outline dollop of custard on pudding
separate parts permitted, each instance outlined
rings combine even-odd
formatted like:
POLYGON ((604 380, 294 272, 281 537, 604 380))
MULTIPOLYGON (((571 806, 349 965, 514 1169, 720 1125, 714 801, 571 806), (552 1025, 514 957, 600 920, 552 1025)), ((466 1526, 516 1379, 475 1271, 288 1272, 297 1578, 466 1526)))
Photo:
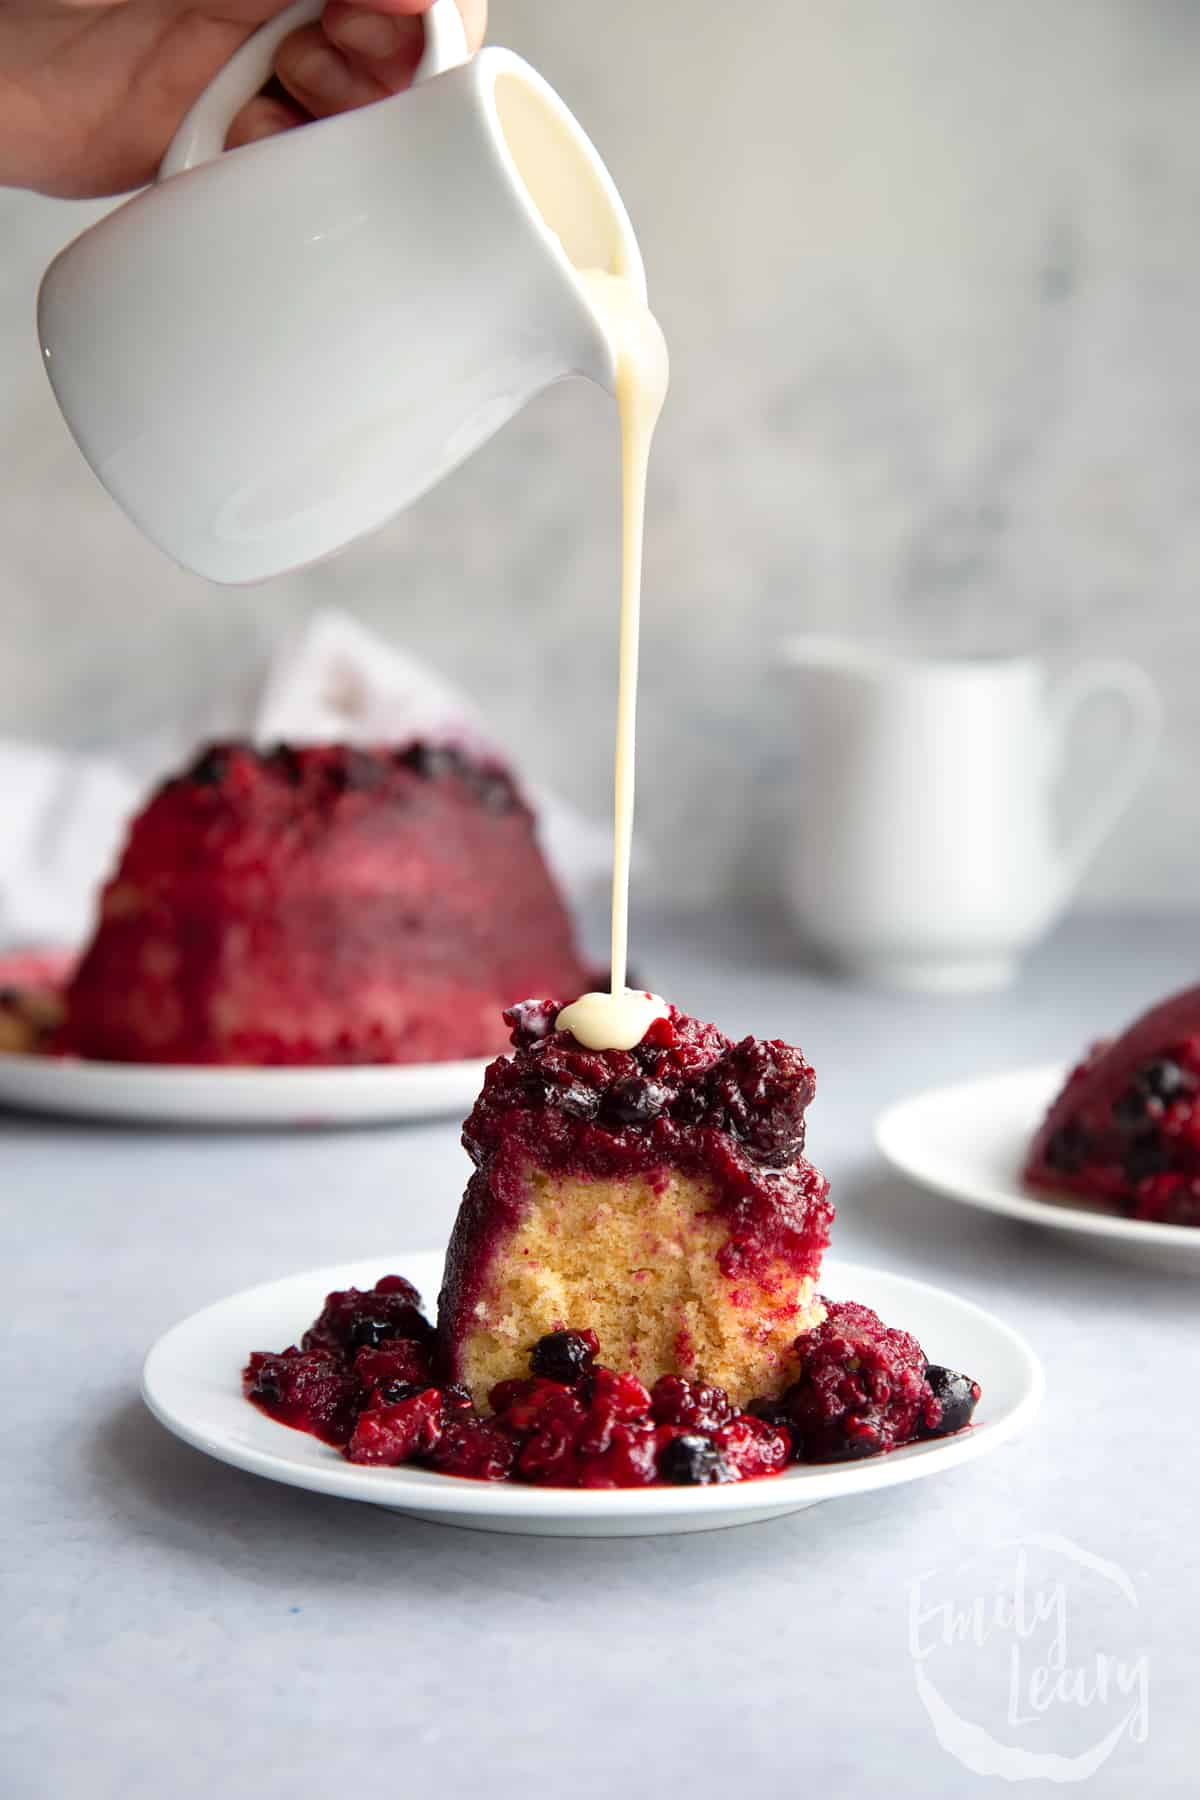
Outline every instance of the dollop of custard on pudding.
POLYGON ((561 1010, 556 1017, 556 1030, 569 1032, 584 1048, 597 1051, 615 1050, 628 1051, 640 1044, 654 1021, 668 1017, 669 1004, 659 996, 646 990, 625 989, 621 993, 589 991, 561 1010))

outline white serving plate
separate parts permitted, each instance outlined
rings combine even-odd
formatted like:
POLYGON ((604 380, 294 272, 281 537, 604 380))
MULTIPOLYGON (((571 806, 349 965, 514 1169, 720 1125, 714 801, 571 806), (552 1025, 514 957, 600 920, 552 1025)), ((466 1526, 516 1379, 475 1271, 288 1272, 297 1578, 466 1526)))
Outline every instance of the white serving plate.
POLYGON ((1021 1174, 1032 1138, 1069 1072, 1064 1066, 1046 1066, 1000 1074, 921 1093, 893 1105, 880 1115, 875 1126, 876 1145, 893 1168, 909 1179, 958 1203, 1074 1235, 1079 1245, 1174 1273, 1200 1276, 1200 1229, 1126 1218, 1071 1196, 1049 1197, 1026 1187, 1021 1174))
POLYGON ((885 1320, 916 1333, 930 1359, 967 1371, 981 1382, 983 1392, 975 1424, 956 1437, 917 1444, 873 1459, 844 1464, 792 1467, 777 1477, 725 1486, 604 1491, 580 1491, 472 1481, 412 1468, 364 1468, 350 1465, 335 1450, 258 1412, 241 1394, 240 1373, 250 1350, 278 1348, 296 1340, 333 1288, 369 1287, 385 1273, 402 1273, 417 1283, 431 1308, 442 1278, 440 1253, 400 1253, 286 1278, 242 1292, 199 1312, 164 1334, 146 1357, 143 1395, 154 1416, 184 1441, 222 1461, 279 1482, 462 1527, 544 1535, 594 1537, 698 1531, 769 1519, 836 1498, 864 1494, 943 1473, 1000 1447, 1031 1420, 1041 1400, 1044 1377, 1034 1352, 1016 1332, 994 1315, 935 1286, 860 1266, 826 1262, 821 1291, 835 1298, 855 1298, 875 1308, 885 1320))
POLYGON ((343 1126, 416 1120, 468 1113, 478 1094, 489 1059, 420 1064, 306 1068, 193 1067, 120 1063, 0 1053, 0 1104, 54 1115, 156 1125, 295 1127, 343 1126))

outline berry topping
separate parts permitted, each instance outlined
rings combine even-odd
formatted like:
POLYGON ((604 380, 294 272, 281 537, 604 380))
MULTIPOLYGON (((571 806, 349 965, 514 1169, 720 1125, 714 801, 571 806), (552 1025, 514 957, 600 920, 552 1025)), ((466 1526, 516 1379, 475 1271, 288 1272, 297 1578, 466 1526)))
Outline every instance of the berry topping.
POLYGON ((618 1124, 645 1124, 660 1116, 666 1109, 672 1098, 671 1091, 666 1085, 640 1076, 616 1082, 606 1093, 604 1101, 605 1116, 618 1124))
POLYGON ((764 1163, 781 1164, 792 1161, 803 1152, 805 1137, 804 1112, 816 1092, 813 1072, 799 1050, 780 1042, 746 1038, 731 1049, 711 1082, 714 1100, 726 1110, 730 1127, 744 1139, 764 1163))
MULTIPOLYGON (((730 1221, 721 1267, 728 1279, 753 1278, 782 1262, 799 1276, 815 1276, 833 1217, 826 1181, 802 1156, 805 1109, 814 1095, 814 1073, 801 1052, 785 1044, 747 1038, 735 1044, 714 1027, 670 1008, 631 1050, 592 1051, 556 1025, 559 1003, 532 999, 507 1010, 516 1054, 490 1064, 482 1092, 463 1130, 463 1144, 486 1179, 494 1168, 532 1162, 554 1173, 607 1179, 640 1174, 668 1165, 713 1184, 715 1205, 730 1221)), ((469 1290, 478 1277, 476 1268, 458 1264, 453 1244, 447 1278, 452 1290, 469 1290)), ((474 1239, 470 1255, 477 1260, 487 1247, 474 1239)))
POLYGON ((590 1372, 599 1348, 598 1339, 593 1331, 580 1332, 561 1330, 543 1336, 533 1348, 530 1358, 531 1371, 534 1376, 571 1386, 577 1383, 590 1372))

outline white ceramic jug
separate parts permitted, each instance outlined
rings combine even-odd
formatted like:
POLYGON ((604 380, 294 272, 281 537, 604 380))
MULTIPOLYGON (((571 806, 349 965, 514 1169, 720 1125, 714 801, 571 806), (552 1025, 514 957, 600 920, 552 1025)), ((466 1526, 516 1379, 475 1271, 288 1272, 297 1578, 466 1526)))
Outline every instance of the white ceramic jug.
POLYGON ((1147 771, 1160 728, 1160 704, 1145 673, 1126 662, 1091 663, 1078 668, 1052 693, 1037 658, 919 661, 836 640, 799 638, 783 645, 800 748, 794 843, 787 880, 791 910, 806 936, 826 957, 858 976, 888 985, 960 991, 1003 985, 1013 977, 1017 959, 1062 912, 1092 855, 1128 803, 1147 771), (1084 814, 1061 837, 1055 823, 1056 803, 1079 708, 1106 695, 1125 711, 1123 738, 1084 814))
POLYGON ((628 277, 645 297, 643 264, 624 206, 598 154, 563 102, 521 57, 492 46, 470 60, 455 0, 439 0, 427 18, 426 52, 413 91, 222 154, 230 121, 267 78, 279 40, 321 10, 321 0, 300 0, 244 44, 183 121, 154 185, 94 225, 58 256, 41 283, 38 322, 46 368, 68 425, 98 477, 144 532, 180 564, 218 582, 247 583, 312 562, 381 524, 449 472, 546 385, 573 371, 613 389, 613 355, 573 276, 576 268, 599 268, 628 277))

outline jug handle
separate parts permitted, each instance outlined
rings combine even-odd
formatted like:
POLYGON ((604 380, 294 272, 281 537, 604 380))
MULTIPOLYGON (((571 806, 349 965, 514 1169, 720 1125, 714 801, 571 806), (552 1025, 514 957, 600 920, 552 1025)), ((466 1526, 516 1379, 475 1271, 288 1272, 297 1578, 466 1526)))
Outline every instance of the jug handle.
POLYGON ((1068 891, 1128 806, 1147 774, 1161 734, 1163 710, 1157 689, 1147 674, 1135 664, 1115 660, 1086 663, 1068 676, 1054 698, 1051 724, 1054 749, 1061 767, 1065 761, 1073 728, 1082 709, 1095 699, 1106 697, 1121 702, 1125 713, 1125 735, 1117 765, 1063 848, 1068 891))
MULTIPOLYGON (((164 157, 156 179, 165 179, 220 156, 233 118, 267 81, 279 43, 300 26, 320 17, 326 0, 296 0, 252 35, 211 82, 184 117, 164 157)), ((463 22, 456 0, 438 0, 424 16, 425 47, 414 77, 414 85, 468 60, 469 51, 463 22)))

